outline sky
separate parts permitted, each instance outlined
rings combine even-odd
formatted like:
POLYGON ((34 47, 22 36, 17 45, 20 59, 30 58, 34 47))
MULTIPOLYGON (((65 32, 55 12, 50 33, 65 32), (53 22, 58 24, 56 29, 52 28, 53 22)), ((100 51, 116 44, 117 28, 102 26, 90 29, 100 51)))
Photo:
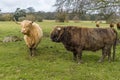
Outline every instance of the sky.
POLYGON ((16 8, 25 9, 29 7, 33 7, 35 10, 36 11, 40 11, 51 12, 55 11, 55 7, 53 5, 55 4, 55 0, 0 0, 0 6, 1 12, 15 12, 16 8))

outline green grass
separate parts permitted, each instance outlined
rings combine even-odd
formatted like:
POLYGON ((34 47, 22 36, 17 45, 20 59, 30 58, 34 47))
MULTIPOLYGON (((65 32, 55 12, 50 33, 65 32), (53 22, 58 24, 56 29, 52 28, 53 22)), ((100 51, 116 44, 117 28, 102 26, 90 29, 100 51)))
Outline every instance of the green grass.
MULTIPOLYGON (((71 22, 67 23, 56 23, 53 21, 43 21, 45 22, 37 23, 42 27, 44 34, 44 36, 41 42, 38 47, 37 52, 38 52, 37 56, 33 57, 30 57, 28 52, 29 52, 26 46, 24 41, 14 42, 4 43, 0 42, 0 80, 119 80, 120 78, 120 53, 119 48, 120 50, 120 45, 117 46, 116 54, 116 58, 115 62, 113 62, 109 63, 107 59, 102 63, 99 63, 97 62, 101 56, 101 51, 93 52, 84 51, 82 56, 84 63, 80 65, 73 61, 72 58, 72 52, 67 51, 61 43, 55 43, 51 41, 49 37, 50 35, 51 30, 57 25, 72 25, 90 27, 95 27, 95 23, 91 23, 90 21, 85 21, 78 23, 71 22)), ((5 36, 14 35, 21 37, 23 37, 23 36, 20 32, 20 26, 16 24, 13 22, 0 22, 0 40, 2 40, 5 36)), ((108 24, 101 24, 102 27, 108 26, 108 24)))

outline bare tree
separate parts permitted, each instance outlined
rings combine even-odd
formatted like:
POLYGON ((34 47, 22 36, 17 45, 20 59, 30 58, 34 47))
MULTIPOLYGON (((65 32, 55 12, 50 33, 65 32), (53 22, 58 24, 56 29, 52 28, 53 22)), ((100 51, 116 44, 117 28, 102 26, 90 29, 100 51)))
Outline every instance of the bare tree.
POLYGON ((70 11, 68 12, 78 13, 80 15, 87 13, 91 14, 89 13, 100 14, 98 13, 102 14, 103 14, 103 15, 106 20, 110 18, 109 17, 113 15, 114 14, 118 14, 116 15, 120 14, 120 0, 56 0, 56 4, 55 5, 57 8, 57 10, 62 9, 70 11))

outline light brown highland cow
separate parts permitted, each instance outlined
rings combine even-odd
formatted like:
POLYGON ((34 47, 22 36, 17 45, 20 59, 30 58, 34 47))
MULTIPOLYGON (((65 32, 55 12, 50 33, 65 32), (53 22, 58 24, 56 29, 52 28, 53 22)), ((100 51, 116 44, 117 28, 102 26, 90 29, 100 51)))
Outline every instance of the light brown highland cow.
POLYGON ((43 34, 43 32, 39 25, 36 23, 28 20, 24 20, 21 22, 16 22, 16 23, 21 25, 21 33, 25 34, 24 35, 24 38, 25 42, 28 47, 30 51, 30 55, 33 56, 34 56, 36 52, 36 48, 40 42, 42 38, 43 34))

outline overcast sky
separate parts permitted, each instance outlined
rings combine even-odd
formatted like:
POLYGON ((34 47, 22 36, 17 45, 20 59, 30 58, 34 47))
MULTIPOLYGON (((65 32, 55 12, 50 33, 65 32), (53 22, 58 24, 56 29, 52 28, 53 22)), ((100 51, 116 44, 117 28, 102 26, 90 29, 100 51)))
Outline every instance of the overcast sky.
POLYGON ((17 8, 25 9, 29 7, 33 7, 36 11, 42 11, 49 12, 47 11, 53 12, 55 10, 55 6, 54 8, 53 6, 55 2, 55 0, 0 0, 0 8, 2 11, 3 12, 14 12, 16 9, 17 8))

